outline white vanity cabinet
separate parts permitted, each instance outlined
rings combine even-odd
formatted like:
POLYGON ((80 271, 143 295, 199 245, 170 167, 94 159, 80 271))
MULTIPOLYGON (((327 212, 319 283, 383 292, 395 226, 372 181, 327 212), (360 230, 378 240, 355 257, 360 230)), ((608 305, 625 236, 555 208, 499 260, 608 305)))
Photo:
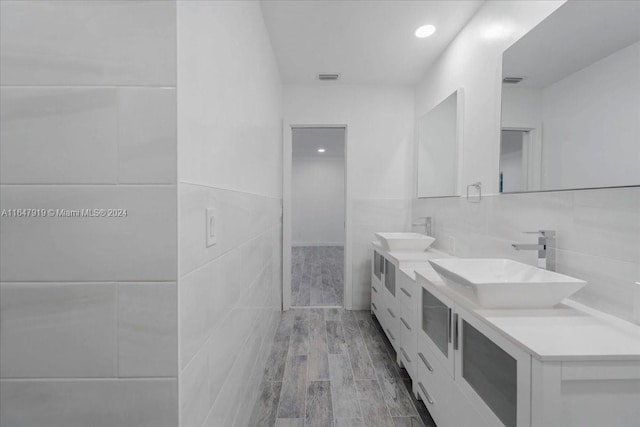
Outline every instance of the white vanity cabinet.
POLYGON ((461 425, 463 419, 473 419, 476 425, 499 426, 529 426, 530 408, 530 356, 479 322, 474 316, 455 304, 453 300, 434 289, 421 287, 420 323, 418 353, 419 365, 417 394, 425 403, 438 425, 461 425))
POLYGON ((483 310, 444 285, 437 285, 424 277, 430 275, 418 270, 420 291, 417 380, 414 384, 414 391, 425 403, 438 426, 593 427, 599 426, 633 427, 640 426, 640 328, 631 324, 609 320, 581 309, 577 303, 565 302, 563 307, 543 310, 483 310))

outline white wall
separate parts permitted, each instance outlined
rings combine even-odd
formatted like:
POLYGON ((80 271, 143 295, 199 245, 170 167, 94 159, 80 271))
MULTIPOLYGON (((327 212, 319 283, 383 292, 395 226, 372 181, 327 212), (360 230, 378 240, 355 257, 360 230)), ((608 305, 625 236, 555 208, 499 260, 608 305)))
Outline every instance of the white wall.
MULTIPOLYGON (((370 306, 370 267, 369 252, 373 231, 400 231, 409 226, 410 201, 415 191, 413 168, 406 165, 413 164, 414 152, 414 115, 413 92, 410 86, 361 86, 333 84, 314 85, 284 85, 284 116, 285 126, 314 124, 335 125, 347 125, 346 172, 347 194, 346 243, 347 263, 351 252, 351 269, 345 271, 346 280, 345 289, 349 291, 349 281, 352 283, 351 297, 353 309, 364 309, 370 306)), ((345 295, 345 301, 351 299, 345 295)))
POLYGON ((102 209, 119 208, 128 210, 124 217, 1 217, 0 260, 0 426, 65 427, 128 425, 156 427, 174 427, 178 424, 176 251, 176 10, 174 2, 45 2, 1 1, 0 6, 0 102, 0 208, 5 209, 102 209))
POLYGON ((583 188, 622 185, 640 185, 640 80, 637 75, 640 70, 640 41, 619 51, 543 89, 542 113, 544 126, 543 143, 543 172, 542 179, 543 189, 583 188), (571 158, 570 163, 565 160, 571 158))
POLYGON ((180 422, 182 426, 245 426, 257 396, 278 320, 281 303, 281 202, 282 138, 281 134, 282 88, 275 60, 263 20, 259 2, 199 2, 178 2, 178 59, 179 247, 179 287, 180 422), (205 236, 205 210, 208 206, 217 209, 217 244, 207 248, 205 236))
MULTIPOLYGON (((640 275, 640 188, 611 189, 504 195, 484 197, 482 203, 470 204, 463 198, 426 199, 414 200, 413 217, 432 215, 435 219, 436 247, 463 257, 485 256, 506 257, 536 264, 536 254, 532 251, 514 252, 510 243, 534 241, 522 231, 552 229, 558 232, 558 271, 587 280, 589 284, 574 297, 580 301, 626 319, 633 319, 634 283, 640 275)), ((496 192, 500 137, 500 100, 501 54, 508 45, 556 8, 562 2, 534 2, 487 2, 452 43, 418 88, 416 100, 418 114, 431 106, 444 95, 457 87, 465 89, 464 183, 481 179, 488 194, 496 192), (487 30, 501 26, 515 31, 503 40, 487 38, 487 30)))
POLYGON ((292 164, 292 245, 297 246, 344 246, 345 192, 344 169, 345 165, 344 157, 316 155, 311 157, 302 157, 294 156, 292 164))
POLYGON ((478 181, 482 181, 484 194, 494 194, 498 192, 498 174, 500 131, 501 58, 504 50, 562 3, 562 1, 520 1, 514 2, 488 1, 474 16, 449 46, 419 84, 416 91, 416 116, 423 115, 449 94, 460 87, 464 89, 464 115, 460 194, 464 194, 467 184, 478 181))

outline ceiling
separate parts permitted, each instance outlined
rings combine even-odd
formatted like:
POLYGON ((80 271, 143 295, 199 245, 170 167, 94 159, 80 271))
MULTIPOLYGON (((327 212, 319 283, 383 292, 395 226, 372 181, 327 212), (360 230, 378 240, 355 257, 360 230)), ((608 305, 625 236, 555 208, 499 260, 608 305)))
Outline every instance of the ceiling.
POLYGON ((293 140, 292 149, 293 157, 313 157, 317 156, 330 157, 344 157, 345 128, 295 128, 292 129, 293 135, 293 140), (323 153, 318 153, 318 148, 323 148, 327 151, 323 153))
POLYGON ((524 77, 524 81, 512 87, 525 87, 544 88, 619 50, 640 40, 640 1, 572 1, 567 2, 508 49, 504 54, 503 71, 504 76, 515 77, 524 77))
POLYGON ((415 84, 421 79, 426 71, 479 8, 484 1, 424 1, 342 0, 302 1, 262 0, 262 9, 284 84, 335 84, 335 82, 318 82, 317 73, 340 73, 340 83, 357 84, 415 84), (423 24, 434 24, 437 28, 436 34, 424 39, 415 38, 414 31, 423 24))

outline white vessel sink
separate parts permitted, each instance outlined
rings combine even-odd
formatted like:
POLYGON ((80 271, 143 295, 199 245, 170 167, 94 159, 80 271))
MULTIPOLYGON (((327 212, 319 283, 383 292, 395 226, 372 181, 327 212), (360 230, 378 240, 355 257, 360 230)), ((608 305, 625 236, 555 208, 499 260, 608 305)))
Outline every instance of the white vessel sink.
POLYGON ((483 307, 488 308, 543 308, 552 307, 584 286, 586 282, 575 278, 535 267, 508 259, 439 259, 428 261, 446 284, 459 291, 483 307))
POLYGON ((403 232, 381 232, 379 233, 375 233, 375 235, 385 249, 391 252, 396 251, 425 251, 435 240, 435 238, 422 234, 403 232))

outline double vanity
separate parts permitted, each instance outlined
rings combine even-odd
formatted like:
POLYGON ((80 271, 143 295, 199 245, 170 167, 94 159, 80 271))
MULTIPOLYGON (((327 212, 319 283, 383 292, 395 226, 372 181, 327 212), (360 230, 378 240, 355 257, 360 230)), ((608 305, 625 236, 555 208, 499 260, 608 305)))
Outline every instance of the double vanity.
POLYGON ((371 310, 396 351, 397 361, 410 374, 414 395, 423 401, 439 427, 490 426, 544 427, 595 426, 640 426, 640 327, 589 308, 565 298, 585 285, 584 281, 509 260, 493 259, 459 259, 433 249, 427 249, 434 241, 432 237, 411 233, 378 233, 372 247, 371 310))

